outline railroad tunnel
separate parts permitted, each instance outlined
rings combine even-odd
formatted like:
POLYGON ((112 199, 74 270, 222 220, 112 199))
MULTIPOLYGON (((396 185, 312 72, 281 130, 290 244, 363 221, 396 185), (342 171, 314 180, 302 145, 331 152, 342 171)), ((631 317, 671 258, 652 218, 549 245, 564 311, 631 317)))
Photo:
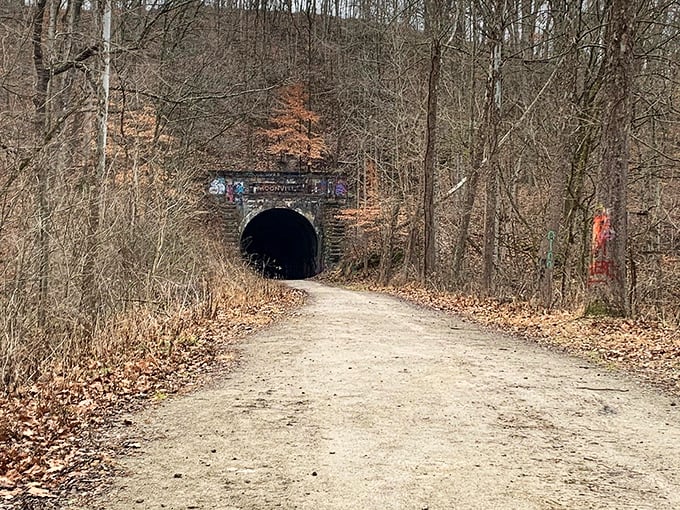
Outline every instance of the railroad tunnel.
POLYGON ((241 252, 251 266, 262 273, 265 277, 285 279, 304 279, 315 275, 320 271, 319 264, 319 240, 316 232, 309 220, 299 213, 293 210, 284 208, 273 208, 260 213, 250 220, 243 231, 240 242, 241 252))

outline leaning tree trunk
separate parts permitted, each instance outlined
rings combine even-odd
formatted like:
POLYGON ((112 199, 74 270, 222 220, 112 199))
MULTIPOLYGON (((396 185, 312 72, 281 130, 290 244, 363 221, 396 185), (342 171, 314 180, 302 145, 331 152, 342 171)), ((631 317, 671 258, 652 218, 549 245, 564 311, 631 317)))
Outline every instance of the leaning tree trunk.
MULTIPOLYGON (((495 52, 495 42, 491 43, 491 67, 486 84, 486 90, 482 118, 475 138, 471 137, 471 159, 470 166, 466 174, 465 193, 462 206, 462 212, 455 244, 452 265, 452 275, 459 285, 463 283, 462 273, 472 213, 475 204, 478 185, 484 165, 488 165, 489 151, 487 144, 494 128, 494 119, 496 80, 501 74, 493 72, 495 52)), ((472 98, 474 93, 471 89, 470 93, 472 98)))
POLYGON ((604 107, 602 131, 602 161, 600 178, 597 186, 598 208, 594 217, 588 285, 586 315, 625 316, 629 314, 627 295, 626 260, 627 244, 627 187, 630 146, 629 139, 632 111, 634 25, 637 2, 629 0, 613 0, 609 12, 609 22, 606 37, 606 66, 604 90, 604 107))

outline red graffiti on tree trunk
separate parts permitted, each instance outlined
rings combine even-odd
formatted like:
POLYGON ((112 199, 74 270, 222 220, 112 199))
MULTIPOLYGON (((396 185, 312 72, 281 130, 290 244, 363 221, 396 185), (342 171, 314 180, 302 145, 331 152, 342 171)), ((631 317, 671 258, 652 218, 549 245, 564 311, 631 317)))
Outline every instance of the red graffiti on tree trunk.
POLYGON ((606 281, 615 277, 615 266, 613 261, 609 257, 608 243, 614 238, 615 232, 611 226, 611 219, 608 210, 604 209, 600 213, 595 215, 593 219, 593 224, 591 248, 591 263, 589 269, 589 273, 588 284, 600 283, 606 281))

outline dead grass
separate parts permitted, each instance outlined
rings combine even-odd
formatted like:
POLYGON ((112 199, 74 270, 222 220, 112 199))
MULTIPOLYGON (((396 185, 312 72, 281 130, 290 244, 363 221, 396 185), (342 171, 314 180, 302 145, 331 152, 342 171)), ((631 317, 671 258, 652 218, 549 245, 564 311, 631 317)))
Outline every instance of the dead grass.
POLYGON ((219 257, 214 262, 210 279, 205 280, 201 298, 189 302, 184 298, 160 308, 141 303, 111 318, 75 360, 63 358, 43 363, 40 377, 31 384, 18 387, 0 398, 0 497, 9 502, 20 502, 27 498, 51 498, 69 479, 101 476, 112 468, 104 453, 88 448, 88 441, 108 420, 112 412, 140 401, 161 399, 195 383, 197 379, 217 366, 227 366, 236 358, 232 344, 235 338, 267 325, 301 302, 301 294, 269 280, 263 280, 240 265, 219 257))

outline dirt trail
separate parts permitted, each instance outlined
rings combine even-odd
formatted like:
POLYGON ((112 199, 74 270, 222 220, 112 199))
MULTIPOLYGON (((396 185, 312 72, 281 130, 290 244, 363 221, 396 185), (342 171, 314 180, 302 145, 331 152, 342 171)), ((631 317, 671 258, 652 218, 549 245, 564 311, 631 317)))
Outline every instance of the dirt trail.
POLYGON ((306 281, 293 284, 310 292, 309 303, 290 320, 247 339, 242 346, 242 364, 213 387, 133 417, 140 424, 131 440, 142 444, 136 454, 122 461, 130 476, 120 478, 98 508, 115 509, 559 509, 680 509, 680 411, 674 400, 577 359, 554 353, 522 341, 484 332, 456 318, 416 308, 385 296, 341 290, 306 281))

